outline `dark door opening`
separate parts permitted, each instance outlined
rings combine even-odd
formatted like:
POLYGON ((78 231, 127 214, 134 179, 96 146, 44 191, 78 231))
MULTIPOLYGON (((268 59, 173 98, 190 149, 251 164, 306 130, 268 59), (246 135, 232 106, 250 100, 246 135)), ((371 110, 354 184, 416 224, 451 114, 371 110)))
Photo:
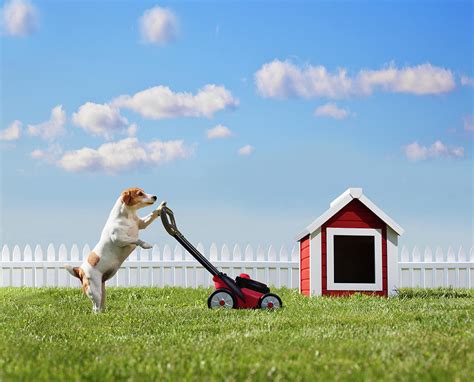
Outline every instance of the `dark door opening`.
POLYGON ((373 236, 361 236, 339 235, 334 235, 334 283, 375 283, 375 245, 373 236))

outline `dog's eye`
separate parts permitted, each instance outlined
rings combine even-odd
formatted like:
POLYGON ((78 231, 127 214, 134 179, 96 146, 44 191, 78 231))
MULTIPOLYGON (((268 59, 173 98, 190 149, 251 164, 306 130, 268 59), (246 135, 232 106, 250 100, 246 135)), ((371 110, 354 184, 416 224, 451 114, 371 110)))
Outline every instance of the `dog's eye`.
POLYGON ((138 194, 138 196, 143 196, 143 192, 140 191, 138 194))

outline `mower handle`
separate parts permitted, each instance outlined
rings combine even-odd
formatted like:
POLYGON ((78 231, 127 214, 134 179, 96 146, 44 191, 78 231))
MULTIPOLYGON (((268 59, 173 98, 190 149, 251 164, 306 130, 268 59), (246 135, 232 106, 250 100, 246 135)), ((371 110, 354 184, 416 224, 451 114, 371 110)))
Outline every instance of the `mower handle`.
POLYGON ((235 295, 237 295, 241 300, 245 301, 245 296, 232 278, 221 272, 204 257, 180 232, 177 227, 172 210, 168 208, 165 201, 159 206, 158 210, 160 214, 163 225, 166 231, 178 241, 200 264, 214 276, 219 277, 235 295))
POLYGON ((163 202, 159 209, 160 210, 160 214, 163 225, 166 230, 171 236, 176 237, 179 232, 178 228, 177 228, 173 213, 171 209, 170 209, 166 206, 166 202, 163 202))

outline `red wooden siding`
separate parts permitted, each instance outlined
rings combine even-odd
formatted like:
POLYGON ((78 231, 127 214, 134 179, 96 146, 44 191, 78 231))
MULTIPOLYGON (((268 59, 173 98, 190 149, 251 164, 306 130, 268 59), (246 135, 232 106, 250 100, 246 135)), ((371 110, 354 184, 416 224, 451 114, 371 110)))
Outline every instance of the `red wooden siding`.
POLYGON ((310 237, 309 235, 300 240, 300 289, 302 294, 309 296, 310 294, 310 282, 309 278, 310 272, 310 237))
POLYGON ((355 291, 332 291, 327 289, 327 271, 326 231, 327 228, 366 228, 381 229, 382 235, 382 291, 367 291, 362 293, 372 294, 384 296, 388 296, 387 283, 387 233, 386 224, 360 201, 355 199, 349 203, 340 211, 331 218, 322 226, 321 233, 322 276, 322 294, 332 296, 341 296, 356 293, 355 291))

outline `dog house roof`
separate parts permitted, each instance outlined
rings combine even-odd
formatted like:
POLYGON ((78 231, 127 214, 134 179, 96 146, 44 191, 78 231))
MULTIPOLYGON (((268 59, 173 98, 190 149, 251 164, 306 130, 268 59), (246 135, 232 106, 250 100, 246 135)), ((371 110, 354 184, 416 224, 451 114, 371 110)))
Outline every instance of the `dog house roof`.
POLYGON ((312 233, 320 227, 333 216, 354 199, 357 199, 361 202, 389 226, 399 235, 404 234, 404 229, 380 209, 369 199, 363 194, 362 188, 349 188, 330 203, 330 208, 326 211, 309 225, 294 238, 298 241, 312 233))

